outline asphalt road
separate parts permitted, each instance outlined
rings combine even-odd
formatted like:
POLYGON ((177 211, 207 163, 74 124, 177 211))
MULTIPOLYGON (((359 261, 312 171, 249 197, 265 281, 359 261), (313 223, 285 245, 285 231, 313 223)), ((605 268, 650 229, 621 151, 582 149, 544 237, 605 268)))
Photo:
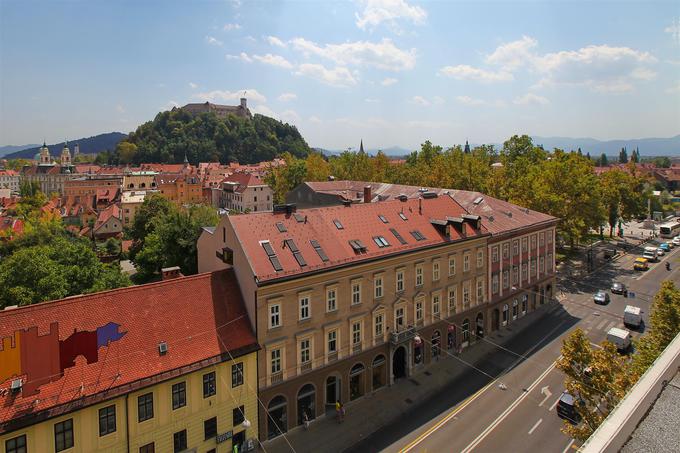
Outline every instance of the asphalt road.
MULTIPOLYGON (((412 411, 358 443, 346 451, 429 452, 479 452, 518 451, 566 452, 574 449, 579 445, 561 432, 562 420, 556 416, 555 407, 563 388, 564 376, 554 366, 564 338, 577 327, 585 331, 595 346, 603 341, 610 327, 623 327, 622 316, 626 305, 639 305, 647 322, 652 297, 664 279, 680 282, 680 248, 676 248, 644 273, 632 271, 632 265, 635 255, 625 255, 615 262, 578 281, 560 279, 557 286, 564 292, 558 298, 561 302, 550 307, 528 328, 491 354, 475 369, 471 368, 442 392, 429 400, 420 402, 412 411), (614 281, 623 282, 635 295, 634 299, 611 294, 611 301, 607 306, 594 305, 591 295, 598 289, 608 289, 614 281), (665 269, 665 261, 672 262, 671 272, 665 269)), ((631 331, 635 337, 642 333, 631 331)))

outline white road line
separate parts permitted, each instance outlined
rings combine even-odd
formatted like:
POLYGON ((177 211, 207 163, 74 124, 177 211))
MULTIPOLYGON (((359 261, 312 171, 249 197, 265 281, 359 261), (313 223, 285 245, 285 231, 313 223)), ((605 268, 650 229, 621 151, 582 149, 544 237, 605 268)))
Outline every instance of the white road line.
POLYGON ((523 392, 520 396, 497 417, 490 425, 471 442, 461 453, 469 453, 491 433, 530 393, 556 366, 556 360, 523 392))
POLYGON ((561 398, 561 394, 560 397, 558 397, 554 403, 550 406, 549 411, 552 411, 556 406, 559 402, 561 398))
POLYGON ((609 323, 605 330, 608 332, 609 330, 617 324, 617 322, 613 321, 609 323))
POLYGON ((528 432, 529 435, 531 435, 538 426, 542 423, 543 419, 541 417, 535 424, 528 432))
POLYGON ((599 349, 603 349, 603 347, 601 345, 594 343, 591 342, 590 344, 592 344, 590 345, 599 349))
POLYGON ((574 444, 575 440, 573 439, 572 439, 563 451, 562 453, 567 453, 573 444, 574 444))
POLYGON ((603 326, 607 323, 607 319, 603 319, 602 322, 599 323, 596 329, 598 330, 602 329, 603 326))

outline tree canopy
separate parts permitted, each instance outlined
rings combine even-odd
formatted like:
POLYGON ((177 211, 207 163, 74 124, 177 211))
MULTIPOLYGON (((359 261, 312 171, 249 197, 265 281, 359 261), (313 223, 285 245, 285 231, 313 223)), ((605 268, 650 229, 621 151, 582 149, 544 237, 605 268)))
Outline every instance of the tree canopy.
POLYGON ((116 147, 115 151, 98 156, 98 162, 103 163, 118 164, 151 162, 168 163, 181 163, 186 156, 191 163, 219 161, 225 163, 236 161, 243 163, 253 163, 271 160, 286 152, 297 157, 304 157, 311 151, 295 126, 280 122, 272 118, 257 114, 250 118, 244 118, 232 115, 222 119, 213 113, 194 115, 181 109, 159 112, 154 119, 141 125, 116 147))

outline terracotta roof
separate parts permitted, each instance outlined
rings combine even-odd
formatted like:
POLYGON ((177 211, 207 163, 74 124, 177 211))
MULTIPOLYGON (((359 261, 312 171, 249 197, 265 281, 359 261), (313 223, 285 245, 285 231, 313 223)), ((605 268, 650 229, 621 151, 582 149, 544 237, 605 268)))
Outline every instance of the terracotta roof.
POLYGON ((19 173, 13 170, 7 169, 0 169, 0 176, 18 176, 19 174, 19 173))
POLYGON ((7 230, 11 230, 10 238, 14 237, 14 235, 19 235, 23 233, 24 223, 22 220, 14 217, 6 216, 0 216, 0 232, 6 232, 7 230))
POLYGON ((464 208, 471 214, 480 215, 485 220, 484 225, 493 236, 508 233, 520 228, 527 228, 541 223, 560 220, 555 217, 540 212, 527 209, 503 200, 497 199, 479 192, 438 188, 358 181, 336 180, 338 181, 308 182, 304 183, 316 192, 336 195, 341 199, 351 200, 357 202, 363 201, 363 187, 371 186, 372 202, 391 200, 401 195, 405 195, 409 198, 418 198, 425 192, 431 192, 441 195, 450 195, 464 208), (511 212, 511 216, 506 215, 511 212))
MULTIPOLYGON (((171 164, 149 163, 144 163, 139 166, 142 171, 155 171, 161 173, 181 173, 184 169, 184 164, 171 164)), ((192 170, 195 168, 190 165, 190 169, 192 170)))
POLYGON ((118 221, 122 219, 120 207, 116 204, 112 204, 100 212, 94 226, 95 231, 105 224, 107 221, 113 217, 118 219, 118 221))
POLYGON ((445 196, 431 199, 401 201, 397 200, 379 203, 357 204, 350 207, 338 206, 300 210, 289 216, 284 213, 258 213, 232 216, 228 218, 234 228, 237 238, 244 250, 253 272, 260 281, 264 281, 375 258, 484 235, 488 233, 483 223, 479 230, 474 230, 467 222, 463 224, 465 238, 454 227, 450 226, 451 238, 447 238, 430 220, 446 221, 446 217, 459 217, 468 213, 452 198, 445 196), (269 241, 282 269, 277 271, 260 241, 269 241), (302 267, 296 259, 290 245, 284 246, 284 241, 291 238, 300 251, 306 265, 302 267), (367 248, 357 254, 349 241, 358 240, 367 248), (379 236, 385 237, 390 246, 379 247, 373 238, 379 236), (329 260, 324 261, 311 242, 316 240, 329 260), (425 238, 419 241, 411 234, 418 230, 425 238), (390 229, 395 229, 406 244, 401 243, 390 229), (339 222, 343 229, 336 228, 335 221, 339 222), (388 223, 384 223, 378 216, 384 216, 388 223), (422 201, 422 214, 418 207, 422 201), (405 220, 398 213, 403 213, 405 220), (279 223, 285 231, 281 231, 279 223))
POLYGON ((209 365, 220 359, 228 359, 227 350, 236 355, 258 349, 233 271, 225 270, 70 298, 0 311, 0 338, 4 339, 4 350, 0 351, 0 373, 0 432, 15 429, 23 417, 46 411, 52 416, 94 402, 99 399, 129 392, 134 388, 144 386, 209 365), (15 394, 7 390, 17 374, 21 375, 24 381, 21 393, 15 394), (159 352, 160 342, 166 342, 168 350, 163 356, 159 352), (13 368, 20 368, 18 373, 8 373, 13 368), (18 338, 20 343, 10 344, 18 338))
POLYGON ((75 164, 76 173, 96 174, 100 172, 100 171, 104 168, 99 165, 91 164, 75 164))

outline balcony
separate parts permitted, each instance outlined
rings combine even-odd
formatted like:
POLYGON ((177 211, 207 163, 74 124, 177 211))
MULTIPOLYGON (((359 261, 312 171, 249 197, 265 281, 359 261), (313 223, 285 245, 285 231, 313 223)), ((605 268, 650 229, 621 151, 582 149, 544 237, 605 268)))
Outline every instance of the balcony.
POLYGON ((361 342, 359 342, 352 345, 352 353, 360 353, 362 350, 362 346, 361 342))
POLYGON ((283 381, 283 372, 280 372, 272 374, 270 379, 272 385, 277 384, 283 381))
POLYGON ((415 337, 416 333, 416 329, 413 325, 401 331, 395 332, 390 332, 390 341, 392 345, 397 345, 404 342, 410 340, 415 337))
POLYGON ((302 373, 310 371, 312 368, 312 363, 313 362, 309 361, 302 364, 301 363, 300 372, 302 373))
POLYGON ((328 354, 328 363, 330 363, 336 361, 338 358, 338 353, 337 351, 328 354))

